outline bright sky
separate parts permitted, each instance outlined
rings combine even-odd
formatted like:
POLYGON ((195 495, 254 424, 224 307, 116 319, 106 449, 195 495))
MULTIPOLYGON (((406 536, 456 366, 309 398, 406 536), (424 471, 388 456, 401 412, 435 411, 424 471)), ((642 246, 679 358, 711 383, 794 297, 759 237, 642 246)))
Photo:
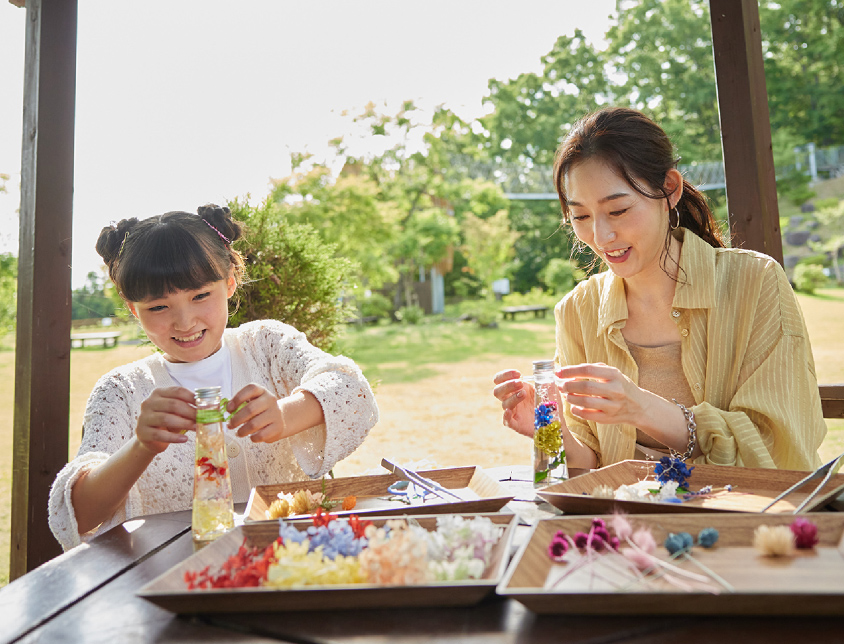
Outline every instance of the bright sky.
MULTIPOLYGON (((371 100, 391 114, 408 98, 427 109, 443 103, 468 120, 480 116, 489 78, 506 79, 541 69, 540 57, 550 50, 557 37, 581 28, 592 42, 601 42, 616 0, 355 0, 316 1, 256 0, 237 2, 214 0, 80 0, 79 16, 72 286, 82 286, 88 272, 102 265, 93 247, 100 229, 113 220, 134 216, 142 218, 177 209, 195 212, 197 205, 251 195, 254 202, 268 195, 270 179, 290 174, 289 153, 306 150, 319 154, 328 140, 343 133, 342 110, 356 112, 371 100)), ((0 194, 0 252, 17 252, 25 23, 25 11, 0 0, 0 173, 11 175, 6 194, 0 194)))

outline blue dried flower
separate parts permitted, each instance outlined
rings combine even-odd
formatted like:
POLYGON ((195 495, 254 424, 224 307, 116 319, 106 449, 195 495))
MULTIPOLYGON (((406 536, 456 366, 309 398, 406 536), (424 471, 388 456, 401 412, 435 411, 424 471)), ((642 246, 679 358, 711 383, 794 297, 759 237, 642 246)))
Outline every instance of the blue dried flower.
POLYGON ((553 412, 554 410, 545 404, 540 404, 535 409, 535 428, 538 429, 547 425, 553 421, 553 412))
POLYGON ((710 527, 701 530, 698 536, 698 544, 705 548, 710 548, 719 540, 719 533, 717 529, 710 527))
POLYGON ((693 540, 690 534, 686 532, 679 533, 670 533, 665 540, 664 545, 668 552, 672 555, 682 552, 687 552, 692 548, 693 540))
POLYGON ((677 482, 679 487, 686 488, 688 479, 694 467, 689 468, 682 459, 663 456, 655 466, 654 471, 658 482, 664 483, 671 481, 677 482))

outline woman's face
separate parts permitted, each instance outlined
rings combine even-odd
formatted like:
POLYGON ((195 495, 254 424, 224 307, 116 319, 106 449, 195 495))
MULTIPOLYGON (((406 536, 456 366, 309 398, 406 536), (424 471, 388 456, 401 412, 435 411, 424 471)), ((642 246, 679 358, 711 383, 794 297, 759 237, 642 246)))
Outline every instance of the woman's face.
POLYGON ((129 308, 139 321, 149 339, 164 352, 164 358, 171 362, 195 362, 208 357, 221 348, 223 335, 228 319, 228 300, 237 288, 232 276, 227 280, 221 280, 204 285, 201 289, 177 291, 158 298, 128 303, 129 308))
MULTIPOLYGON (((602 160, 592 159, 575 164, 565 175, 565 191, 570 209, 572 227, 578 239, 590 247, 596 255, 602 259, 616 275, 625 279, 642 279, 661 271, 660 260, 668 230, 668 205, 664 199, 651 199, 638 192, 602 160)), ((679 199, 679 191, 672 195, 672 205, 679 199)), ((672 170, 665 182, 676 181, 672 170)))

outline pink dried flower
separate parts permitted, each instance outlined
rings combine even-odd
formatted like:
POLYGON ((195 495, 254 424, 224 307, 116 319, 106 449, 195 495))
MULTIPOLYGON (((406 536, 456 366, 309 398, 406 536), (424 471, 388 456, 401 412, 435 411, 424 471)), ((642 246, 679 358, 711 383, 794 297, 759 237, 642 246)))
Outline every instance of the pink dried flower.
POLYGON ((609 544, 612 549, 617 551, 618 550, 620 545, 620 541, 618 537, 614 536, 610 538, 609 544))
POLYGON ((549 545, 548 552, 550 558, 555 561, 562 561, 569 548, 569 544, 568 539, 565 534, 559 531, 554 537, 549 545))
POLYGON ((596 538, 608 543, 609 543, 610 537, 608 530, 604 527, 596 527, 593 531, 593 542, 596 538))
POLYGON ((656 548, 656 542, 650 530, 643 527, 637 530, 631 537, 632 542, 642 550, 649 554, 655 552, 656 548))
POLYGON ((647 553, 637 549, 631 548, 625 548, 622 552, 623 556, 627 558, 634 565, 641 571, 646 570, 654 565, 654 557, 647 553))
POLYGON ((583 532, 577 532, 574 536, 573 540, 575 545, 579 549, 585 549, 589 541, 589 535, 583 532))
POLYGON ((632 535, 632 527, 625 514, 621 513, 614 513, 611 520, 612 528, 619 539, 626 542, 632 535))
POLYGON ((794 520, 790 527, 795 539, 795 546, 799 549, 809 549, 814 547, 819 541, 817 525, 805 518, 799 517, 794 520))
POLYGON ((596 530, 601 529, 606 531, 607 525, 603 518, 598 517, 592 518, 592 528, 596 530))

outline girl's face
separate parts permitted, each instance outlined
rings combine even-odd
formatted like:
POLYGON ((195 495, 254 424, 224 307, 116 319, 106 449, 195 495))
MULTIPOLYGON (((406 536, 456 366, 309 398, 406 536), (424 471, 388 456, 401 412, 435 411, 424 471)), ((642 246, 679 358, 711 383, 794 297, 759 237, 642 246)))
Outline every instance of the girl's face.
POLYGON ((164 352, 164 358, 171 362, 196 362, 211 355, 221 348, 223 335, 228 319, 228 298, 232 296, 236 288, 235 279, 231 277, 227 280, 221 280, 207 284, 200 289, 179 291, 167 294, 162 297, 138 302, 127 302, 131 311, 139 321, 149 339, 164 352))
MULTIPOLYGON (((651 199, 639 193, 602 160, 590 159, 573 165, 565 176, 565 189, 571 213, 571 224, 578 239, 590 247, 596 255, 602 259, 616 275, 628 280, 633 279, 643 280, 647 277, 662 274, 660 260, 669 226, 668 205, 665 199, 651 199)), ((672 206, 679 200, 682 190, 682 178, 676 170, 671 170, 666 178, 666 189, 671 195, 672 206)))

